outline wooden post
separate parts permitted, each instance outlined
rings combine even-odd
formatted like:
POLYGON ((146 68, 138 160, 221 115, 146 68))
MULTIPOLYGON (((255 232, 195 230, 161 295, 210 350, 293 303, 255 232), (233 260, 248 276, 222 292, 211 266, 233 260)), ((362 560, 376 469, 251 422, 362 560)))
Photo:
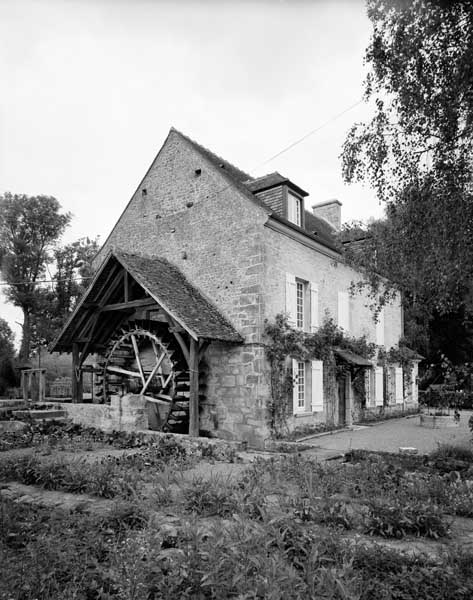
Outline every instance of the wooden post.
POLYGON ((83 399, 82 371, 79 368, 80 360, 79 351, 79 347, 78 343, 73 343, 72 348, 72 375, 71 379, 72 383, 72 403, 81 403, 83 399))
POLYGON ((38 398, 41 403, 45 400, 45 373, 46 372, 39 368, 38 373, 38 398))
POLYGON ((21 372, 21 385, 23 397, 24 402, 28 401, 28 381, 27 372, 23 369, 21 372))
POLYGON ((191 337, 190 340, 189 366, 190 374, 190 385, 189 408, 189 436, 199 436, 199 373, 198 371, 199 361, 198 342, 191 337))

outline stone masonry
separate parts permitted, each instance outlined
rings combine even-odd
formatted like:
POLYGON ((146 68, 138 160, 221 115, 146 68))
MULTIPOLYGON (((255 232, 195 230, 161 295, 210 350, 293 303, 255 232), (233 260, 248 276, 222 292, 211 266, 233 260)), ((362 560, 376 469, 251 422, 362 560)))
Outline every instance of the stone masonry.
MULTIPOLYGON (((285 278, 287 272, 307 281, 317 282, 319 290, 319 323, 328 315, 337 319, 337 291, 347 290, 358 274, 344 264, 337 253, 308 238, 303 239, 288 226, 272 227, 271 211, 239 185, 232 185, 225 173, 225 163, 219 166, 209 160, 183 135, 172 129, 167 139, 105 243, 96 260, 96 266, 104 259, 108 250, 115 248, 131 253, 162 257, 172 262, 226 317, 245 340, 241 346, 212 342, 206 351, 205 364, 207 379, 206 398, 201 407, 201 428, 223 438, 243 440, 255 447, 261 447, 269 434, 267 426, 267 405, 270 400, 269 369, 264 350, 264 321, 285 310, 285 278)), ((358 295, 350 299, 351 309, 350 333, 355 336, 365 335, 374 342, 376 328, 367 296, 358 295)), ((396 344, 402 333, 402 316, 399 300, 385 310, 385 344, 388 348, 396 344)), ((320 421, 325 415, 317 414, 301 419, 311 423, 320 421)), ((280 197, 273 191, 273 201, 277 204, 280 197)), ((301 423, 294 420, 291 426, 301 423)))

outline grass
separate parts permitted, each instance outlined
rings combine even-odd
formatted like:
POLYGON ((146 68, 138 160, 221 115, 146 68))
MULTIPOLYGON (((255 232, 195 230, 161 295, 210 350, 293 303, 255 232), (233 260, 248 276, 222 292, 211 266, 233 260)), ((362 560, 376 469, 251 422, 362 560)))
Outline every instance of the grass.
POLYGON ((184 521, 172 536, 168 528, 130 517, 126 510, 107 518, 30 508, 4 501, 0 506, 0 599, 21 600, 77 599, 136 600, 144 598, 217 599, 235 598, 274 599, 329 598, 333 600, 423 600, 465 600, 473 594, 473 555, 451 550, 442 557, 443 565, 421 555, 415 557, 376 546, 353 545, 329 529, 315 528, 286 515, 262 522, 239 516, 204 526, 197 520, 184 521))
POLYGON ((209 599, 282 599, 329 598, 333 600, 460 600, 473 597, 473 555, 452 548, 437 559, 424 555, 411 556, 375 544, 387 538, 446 538, 453 515, 473 516, 473 477, 469 469, 447 471, 448 464, 455 466, 461 452, 449 449, 429 457, 418 457, 354 452, 347 463, 318 463, 298 455, 254 461, 238 478, 214 475, 186 480, 182 473, 197 460, 174 441, 140 448, 135 452, 94 462, 39 456, 0 459, 0 478, 76 493, 86 493, 116 500, 109 515, 103 517, 23 506, 3 499, 0 509, 0 600, 66 599, 89 600, 184 598, 209 599))

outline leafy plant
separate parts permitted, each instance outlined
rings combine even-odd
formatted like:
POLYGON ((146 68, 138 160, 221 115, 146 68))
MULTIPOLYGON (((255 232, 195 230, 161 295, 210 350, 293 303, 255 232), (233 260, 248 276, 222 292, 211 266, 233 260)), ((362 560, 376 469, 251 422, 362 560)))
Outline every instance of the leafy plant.
POLYGON ((405 503, 383 502, 375 501, 370 503, 368 520, 365 531, 370 535, 378 535, 389 538, 401 538, 407 535, 423 536, 436 539, 448 535, 449 531, 448 527, 444 521, 442 513, 433 503, 405 503))

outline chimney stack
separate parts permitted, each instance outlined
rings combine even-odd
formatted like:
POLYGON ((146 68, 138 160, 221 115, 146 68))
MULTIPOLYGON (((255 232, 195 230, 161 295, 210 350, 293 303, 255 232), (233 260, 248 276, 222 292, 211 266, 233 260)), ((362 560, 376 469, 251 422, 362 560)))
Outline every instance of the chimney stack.
POLYGON ((314 216, 321 218, 328 222, 336 231, 340 231, 341 227, 341 211, 342 203, 336 199, 332 199, 327 201, 313 205, 312 208, 314 216))

